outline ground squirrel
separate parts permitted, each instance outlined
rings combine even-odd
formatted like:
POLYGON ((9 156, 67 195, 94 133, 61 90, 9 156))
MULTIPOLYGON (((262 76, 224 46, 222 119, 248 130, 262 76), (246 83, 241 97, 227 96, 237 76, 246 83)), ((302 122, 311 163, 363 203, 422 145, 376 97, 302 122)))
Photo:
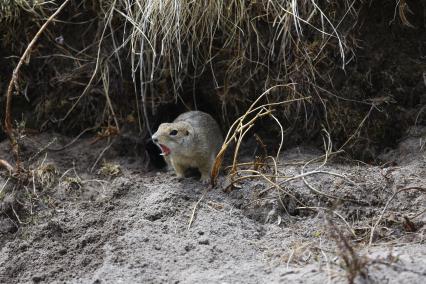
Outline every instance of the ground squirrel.
POLYGON ((197 168, 201 174, 201 182, 209 182, 211 172, 216 156, 220 149, 223 142, 223 137, 218 124, 209 114, 201 111, 189 111, 180 115, 171 123, 162 123, 152 137, 153 142, 157 144, 162 151, 161 155, 165 157, 166 162, 172 166, 175 171, 178 178, 183 178, 186 170, 190 168, 197 168))

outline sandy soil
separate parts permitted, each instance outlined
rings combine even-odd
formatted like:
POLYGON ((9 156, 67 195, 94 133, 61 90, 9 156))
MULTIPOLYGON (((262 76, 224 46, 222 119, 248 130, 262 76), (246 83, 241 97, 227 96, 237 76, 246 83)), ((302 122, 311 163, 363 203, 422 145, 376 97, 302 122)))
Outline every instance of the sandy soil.
MULTIPOLYGON (((180 182, 170 173, 157 170, 143 171, 143 160, 131 154, 121 155, 120 147, 110 147, 98 164, 91 168, 99 155, 105 148, 105 140, 91 145, 92 139, 82 139, 70 148, 59 152, 41 151, 55 135, 45 134, 25 138, 23 160, 31 158, 31 168, 36 173, 35 188, 31 183, 17 191, 14 183, 4 171, 0 172, 0 283, 320 283, 338 283, 350 281, 351 271, 356 283, 424 283, 426 278, 425 213, 425 193, 418 189, 400 190, 411 187, 426 187, 426 128, 417 128, 412 130, 396 149, 391 149, 381 156, 384 165, 374 166, 340 157, 328 160, 319 173, 306 175, 307 182, 322 193, 353 201, 337 200, 331 197, 316 194, 306 186, 300 177, 288 182, 280 178, 281 191, 262 179, 242 181, 234 190, 223 191, 228 181, 222 176, 218 187, 204 194, 206 188, 193 177, 180 182), (380 217, 379 221, 369 247, 371 229, 380 217), (188 226, 194 211, 192 225, 188 226)), ((281 156, 280 174, 287 177, 299 175, 304 163, 323 154, 320 149, 301 147, 284 151, 281 156)), ((0 143, 0 157, 10 158, 8 141, 0 143)), ((313 171, 322 164, 323 158, 307 166, 305 172, 313 171)), ((72 139, 58 136, 58 141, 48 147, 64 145, 72 139)))

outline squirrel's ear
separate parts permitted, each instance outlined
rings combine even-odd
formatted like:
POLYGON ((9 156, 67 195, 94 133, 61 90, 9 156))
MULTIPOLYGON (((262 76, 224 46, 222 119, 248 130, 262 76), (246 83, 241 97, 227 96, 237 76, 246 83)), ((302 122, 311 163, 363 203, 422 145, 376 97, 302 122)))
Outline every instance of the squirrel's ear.
POLYGON ((187 122, 183 122, 183 129, 182 133, 183 132, 185 136, 189 136, 194 134, 194 130, 192 126, 188 123, 187 122))

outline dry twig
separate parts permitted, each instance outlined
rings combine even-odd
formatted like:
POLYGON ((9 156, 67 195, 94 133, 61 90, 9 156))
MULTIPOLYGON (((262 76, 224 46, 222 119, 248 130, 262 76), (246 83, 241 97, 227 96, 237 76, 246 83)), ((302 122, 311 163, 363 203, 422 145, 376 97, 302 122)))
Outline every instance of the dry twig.
POLYGON ((12 96, 14 87, 18 90, 17 83, 20 68, 23 64, 29 62, 29 57, 33 47, 37 40, 41 35, 48 25, 61 11, 71 0, 65 0, 62 4, 47 20, 42 26, 36 34, 28 45, 26 49, 20 59, 16 67, 13 72, 12 77, 9 83, 6 95, 5 121, 5 131, 9 138, 11 143, 12 150, 16 163, 16 170, 19 171, 20 169, 19 151, 19 147, 18 142, 13 130, 12 121, 11 108, 12 110, 12 96))
POLYGON ((406 187, 408 188, 404 188, 400 189, 393 194, 389 199, 383 209, 378 219, 374 225, 371 230, 369 242, 368 248, 369 247, 372 245, 374 236, 374 232, 376 228, 382 219, 384 215, 385 212, 389 206, 391 202, 399 193, 410 190, 419 190, 423 192, 426 192, 426 188, 420 187, 406 187))
MULTIPOLYGON (((238 162, 237 161, 238 153, 243 139, 247 133, 254 125, 257 120, 268 115, 272 117, 279 125, 282 131, 282 126, 272 114, 271 108, 279 105, 292 103, 299 101, 309 100, 311 97, 304 97, 281 101, 282 102, 269 103, 258 105, 258 103, 274 89, 278 87, 290 87, 294 84, 287 84, 285 85, 279 85, 271 87, 259 96, 251 105, 245 113, 232 124, 226 136, 222 147, 216 157, 211 174, 211 182, 213 186, 216 184, 216 180, 226 151, 232 142, 235 142, 236 146, 234 153, 233 162, 231 170, 231 177, 234 177, 237 171, 238 162)), ((282 138, 279 149, 281 149, 283 140, 282 138)), ((276 159, 279 155, 278 151, 276 159)))

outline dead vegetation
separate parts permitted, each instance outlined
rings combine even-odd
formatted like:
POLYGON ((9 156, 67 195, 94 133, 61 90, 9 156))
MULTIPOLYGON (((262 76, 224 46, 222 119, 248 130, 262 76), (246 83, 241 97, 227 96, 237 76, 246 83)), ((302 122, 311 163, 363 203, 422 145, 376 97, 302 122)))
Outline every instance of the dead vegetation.
MULTIPOLYGON (((31 57, 23 55, 26 65, 14 85, 19 105, 28 104, 23 108, 35 114, 36 120, 31 120, 30 127, 42 130, 55 129, 72 135, 88 127, 114 127, 118 130, 132 118, 142 137, 146 137, 157 125, 166 107, 176 103, 180 109, 167 114, 169 120, 179 111, 198 108, 207 110, 221 120, 225 130, 267 89, 279 85, 291 84, 293 90, 277 91, 268 96, 269 103, 281 102, 303 96, 311 99, 275 106, 277 118, 284 127, 286 141, 295 142, 303 137, 318 138, 322 125, 328 130, 339 148, 363 121, 367 120, 345 148, 357 150, 366 146, 365 159, 373 157, 379 144, 388 140, 384 133, 391 127, 384 116, 392 114, 395 97, 379 94, 345 92, 337 79, 356 59, 358 21, 365 21, 364 9, 367 4, 362 1, 333 1, 325 3, 314 1, 216 1, 207 4, 197 1, 179 1, 168 4, 158 0, 142 1, 85 0, 70 2, 35 43, 31 57)), ((0 19, 5 25, 2 56, 6 56, 8 64, 2 67, 1 76, 7 80, 17 64, 16 58, 24 52, 34 35, 59 6, 55 1, 13 1, 2 3, 3 14, 0 19)), ((398 1, 401 21, 405 25, 410 19, 407 1, 398 1)), ((361 81, 372 81, 368 74, 361 81)))
MULTIPOLYGON (((29 127, 38 131, 55 130, 74 135, 97 131, 93 144, 101 140, 109 140, 120 135, 124 125, 135 124, 141 137, 147 137, 164 116, 166 106, 178 105, 180 110, 203 109, 213 114, 228 132, 212 173, 212 182, 214 186, 225 155, 233 156, 227 171, 229 175, 228 192, 239 188, 244 181, 260 180, 266 185, 258 194, 260 200, 273 197, 284 211, 326 211, 338 221, 328 221, 349 282, 353 283, 356 277, 367 278, 367 266, 372 263, 358 255, 351 242, 372 244, 378 228, 390 203, 399 192, 415 188, 424 193, 423 187, 410 187, 394 192, 385 204, 379 204, 382 211, 378 218, 371 218, 370 228, 357 228, 333 206, 344 204, 366 205, 366 201, 352 192, 327 192, 318 188, 310 177, 325 174, 342 185, 361 186, 345 174, 325 169, 330 160, 352 150, 364 160, 374 159, 383 145, 393 145, 404 131, 394 125, 420 124, 424 123, 423 87, 412 88, 412 101, 406 102, 386 89, 387 93, 374 92, 374 80, 371 69, 351 73, 358 49, 363 44, 358 41, 360 26, 369 20, 366 1, 283 1, 271 0, 249 1, 197 1, 125 0, 41 1, 5 1, 0 6, 0 20, 3 46, 0 55, 7 61, 0 69, 0 80, 10 82, 8 86, 0 83, 0 91, 6 95, 0 99, 0 107, 6 111, 0 114, 14 154, 14 162, 0 159, 0 167, 6 170, 7 181, 0 189, 1 212, 19 223, 25 223, 20 217, 18 206, 32 215, 34 205, 56 185, 61 184, 70 191, 80 191, 86 182, 73 168, 61 173, 51 164, 43 162, 36 164, 21 159, 19 151, 22 135, 31 129, 22 129, 17 122, 23 110, 28 112, 22 120, 29 121, 29 127), (285 144, 308 139, 323 142, 324 154, 302 163, 298 174, 287 174, 280 154, 285 144), (240 152, 244 139, 257 134, 257 146, 264 152, 252 161, 240 161, 240 152), (369 92, 346 92, 352 80, 362 83, 369 92), (293 192, 287 185, 300 180, 310 192, 293 192), (350 232, 347 238, 333 222, 338 222, 350 232), (266 143, 267 134, 272 137, 274 147, 266 143), (306 203, 311 197, 319 204, 306 203), (5 196, 14 200, 4 203, 5 196)), ((91 168, 91 172, 98 168, 98 174, 111 178, 121 175, 120 166, 107 162, 101 163, 103 151, 91 168)), ((397 1, 394 5, 400 22, 411 29, 416 27, 407 1, 397 1)), ((193 207, 189 228, 194 221, 197 208, 204 196, 193 207)), ((35 155, 44 155, 49 148, 49 144, 35 155)), ((408 232, 416 227, 405 219, 408 232)), ((384 76, 394 83, 392 75, 383 71, 384 76)), ((420 66, 413 77, 419 74, 420 66)))

